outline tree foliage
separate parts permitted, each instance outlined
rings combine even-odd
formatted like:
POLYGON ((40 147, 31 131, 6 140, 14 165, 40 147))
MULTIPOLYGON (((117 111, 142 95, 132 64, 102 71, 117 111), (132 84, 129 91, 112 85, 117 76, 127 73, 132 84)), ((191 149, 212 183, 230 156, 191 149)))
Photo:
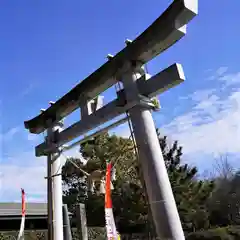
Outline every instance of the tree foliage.
MULTIPOLYGON (((228 226, 240 224, 240 172, 234 173, 230 172, 231 166, 226 162, 220 167, 224 168, 213 180, 205 179, 199 179, 197 176, 197 168, 184 163, 183 158, 182 148, 176 140, 172 145, 168 143, 167 137, 162 137, 157 129, 157 132, 160 145, 181 220, 186 235, 191 233, 187 239, 240 239, 233 236, 240 233, 238 229, 228 226)), ((133 142, 129 139, 118 137, 114 135, 102 134, 95 138, 88 141, 81 146, 81 153, 84 158, 89 160, 85 166, 78 159, 70 159, 80 166, 85 171, 90 173, 98 169, 105 172, 107 159, 112 161, 116 169, 117 177, 113 184, 114 188, 112 194, 115 219, 118 229, 123 233, 143 232, 149 231, 149 226, 151 223, 149 216, 149 209, 141 175, 141 167, 134 150, 133 142)), ((65 189, 64 196, 64 200, 73 212, 75 204, 81 202, 86 204, 88 219, 88 225, 93 226, 105 226, 104 213, 104 196, 95 194, 88 191, 86 176, 69 162, 67 162, 63 169, 63 181, 65 189)))
MULTIPOLYGON (((88 163, 83 167, 79 159, 71 159, 89 173, 97 169, 105 170, 106 166, 106 160, 110 160, 115 163, 117 175, 117 179, 114 183, 114 189, 112 194, 116 225, 124 232, 128 232, 147 231, 146 227, 149 222, 149 212, 146 195, 141 183, 142 183, 140 167, 139 163, 134 151, 134 147, 131 140, 118 137, 114 135, 103 134, 81 145, 81 153, 84 158, 88 159, 88 163)), ((182 163, 182 149, 176 140, 170 147, 166 137, 161 137, 158 130, 157 131, 161 148, 178 208, 181 220, 185 231, 189 232, 208 227, 208 213, 206 209, 206 201, 209 197, 213 189, 214 185, 212 181, 200 181, 196 178, 197 168, 182 163)), ((87 185, 82 173, 78 170, 69 162, 63 167, 63 178, 65 189, 65 194, 64 201, 74 209, 74 203, 83 202, 87 205, 88 221, 89 225, 93 225, 104 226, 104 200, 102 195, 98 196, 87 191, 87 185)))
POLYGON ((187 236, 186 240, 226 240, 239 240, 240 238, 240 230, 239 226, 229 226, 231 227, 218 228, 218 227, 216 228, 203 231, 199 231, 192 233, 187 236))
MULTIPOLYGON (((110 136, 107 134, 103 134, 81 145, 81 153, 84 158, 89 160, 85 166, 83 166, 79 159, 70 159, 79 165, 80 165, 83 170, 90 173, 98 169, 102 170, 106 170, 106 160, 110 160, 115 164, 117 179, 114 183, 114 188, 112 196, 116 221, 120 228, 127 230, 126 228, 136 227, 138 225, 145 224, 145 221, 147 213, 144 200, 144 196, 138 175, 136 157, 134 153, 134 147, 132 141, 128 139, 120 138, 116 136, 110 136)), ((70 209, 74 209, 74 204, 80 202, 84 202, 86 205, 89 225, 94 226, 105 226, 104 213, 104 195, 97 195, 87 191, 87 185, 86 178, 84 179, 84 175, 69 162, 67 162, 63 169, 63 180, 65 189, 64 197, 64 201, 70 205, 70 209)))
POLYGON ((210 215, 210 222, 212 226, 217 226, 240 225, 240 188, 239 190, 240 183, 240 172, 237 172, 229 177, 219 178, 216 181, 216 188, 208 204, 210 215))

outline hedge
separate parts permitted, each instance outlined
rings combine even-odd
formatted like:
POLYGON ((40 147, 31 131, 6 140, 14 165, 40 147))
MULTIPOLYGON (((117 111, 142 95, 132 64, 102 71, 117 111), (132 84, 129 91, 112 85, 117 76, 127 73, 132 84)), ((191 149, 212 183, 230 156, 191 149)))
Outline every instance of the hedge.
POLYGON ((218 228, 200 231, 192 233, 187 236, 186 240, 240 240, 240 226, 228 226, 230 227, 218 228))

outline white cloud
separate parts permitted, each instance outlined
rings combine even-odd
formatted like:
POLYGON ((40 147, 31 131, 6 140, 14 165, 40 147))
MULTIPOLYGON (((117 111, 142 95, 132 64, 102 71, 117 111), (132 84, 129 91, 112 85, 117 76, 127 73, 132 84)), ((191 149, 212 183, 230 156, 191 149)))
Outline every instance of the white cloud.
POLYGON ((27 135, 27 139, 30 141, 36 141, 40 139, 38 138, 42 137, 40 135, 32 134, 28 133, 27 135))
POLYGON ((200 101, 205 99, 212 95, 215 91, 215 89, 205 89, 203 90, 196 91, 192 94, 191 94, 187 97, 185 98, 188 99, 189 99, 189 98, 194 101, 200 101))
POLYGON ((206 79, 210 80, 214 80, 220 77, 228 71, 228 67, 224 66, 220 67, 219 67, 212 76, 211 76, 206 79))
POLYGON ((224 82, 226 86, 234 85, 235 84, 239 84, 240 82, 240 72, 236 72, 238 73, 228 74, 225 75, 220 77, 219 80, 223 81, 224 82))
POLYGON ((220 76, 227 72, 228 68, 229 67, 221 67, 217 69, 216 74, 218 76, 220 76))
POLYGON ((228 67, 219 67, 214 74, 207 79, 210 80, 219 80, 223 82, 225 86, 235 85, 240 83, 240 72, 231 73, 227 73, 228 71, 228 67))
POLYGON ((34 82, 30 83, 20 94, 20 97, 24 97, 34 90, 34 89, 36 86, 36 82, 34 82))
POLYGON ((1 173, 0 178, 1 183, 0 190, 0 196, 2 197, 10 195, 17 199, 10 199, 14 201, 18 199, 19 193, 21 188, 24 188, 26 193, 30 197, 36 195, 40 196, 40 198, 44 198, 46 195, 46 185, 47 187, 46 181, 44 178, 46 175, 46 163, 45 159, 35 158, 33 152, 27 152, 23 153, 15 154, 15 156, 11 156, 4 160, 7 163, 1 163, 0 169, 1 173))
MULTIPOLYGON (((47 161, 46 157, 38 158, 34 156, 34 150, 30 152, 16 153, 11 155, 4 159, 4 163, 0 163, 0 198, 6 198, 3 196, 7 196, 7 201, 19 201, 20 191, 21 188, 24 188, 27 196, 27 201, 34 202, 45 202, 47 198, 47 181, 45 178, 47 175, 47 161)), ((77 147, 68 151, 63 155, 61 159, 64 165, 67 156, 80 157, 79 149, 77 147)))
POLYGON ((196 92, 190 96, 195 102, 194 107, 187 112, 175 118, 168 124, 163 127, 175 140, 176 138, 184 148, 184 154, 194 154, 198 153, 203 154, 227 154, 225 153, 238 154, 240 150, 240 88, 233 90, 227 88, 227 85, 235 83, 238 78, 239 73, 234 74, 228 74, 218 78, 219 80, 228 79, 223 92, 211 89, 202 90, 196 92))
POLYGON ((20 131, 20 127, 14 127, 10 129, 6 132, 7 133, 2 134, 2 141, 9 141, 20 131))
MULTIPOLYGON (((32 167, 25 167, 10 165, 1 165, 1 172, 2 170, 1 179, 1 184, 0 194, 2 198, 5 195, 18 196, 21 188, 24 188, 26 192, 29 196, 34 195, 38 195, 42 198, 47 195, 46 194, 46 180, 43 179, 46 175, 46 168, 42 166, 36 167, 38 166, 32 167)), ((17 200, 17 196, 16 199, 11 199, 13 200, 17 200)))

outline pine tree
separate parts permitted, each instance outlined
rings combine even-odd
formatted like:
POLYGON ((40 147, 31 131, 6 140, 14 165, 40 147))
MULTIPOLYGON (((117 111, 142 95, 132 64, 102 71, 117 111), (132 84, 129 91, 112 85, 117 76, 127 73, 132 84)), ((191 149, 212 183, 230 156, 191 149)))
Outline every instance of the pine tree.
POLYGON ((210 222, 212 226, 219 226, 223 227, 231 225, 240 225, 240 192, 239 188, 240 184, 240 172, 234 173, 228 177, 220 176, 217 180, 217 185, 215 190, 213 193, 212 197, 208 203, 208 207, 210 214, 210 222))
MULTIPOLYGON (((139 231, 141 230, 146 231, 146 226, 149 219, 145 192, 142 186, 140 176, 140 166, 135 154, 133 144, 131 140, 105 134, 103 134, 82 145, 81 152, 84 158, 89 160, 87 164, 81 168, 90 173, 98 169, 105 171, 106 167, 106 160, 110 160, 116 164, 117 179, 114 183, 114 189, 112 195, 116 223, 120 231, 128 232, 139 231)), ((178 146, 177 140, 170 146, 167 141, 167 137, 161 137, 157 129, 160 144, 175 198, 184 230, 189 232, 208 227, 208 213, 206 209, 206 199, 208 199, 213 189, 214 185, 212 181, 201 181, 197 179, 197 169, 181 162, 182 156, 182 148, 178 146)), ((76 169, 69 167, 69 162, 64 169, 64 176, 63 180, 66 188, 65 196, 65 201, 72 205, 77 202, 85 202, 87 206, 89 224, 92 225, 96 224, 101 226, 105 226, 104 217, 104 200, 103 195, 98 196, 87 192, 86 185, 86 179, 82 180, 83 174, 76 169)), ((76 163, 80 164, 79 159, 75 159, 76 163)))

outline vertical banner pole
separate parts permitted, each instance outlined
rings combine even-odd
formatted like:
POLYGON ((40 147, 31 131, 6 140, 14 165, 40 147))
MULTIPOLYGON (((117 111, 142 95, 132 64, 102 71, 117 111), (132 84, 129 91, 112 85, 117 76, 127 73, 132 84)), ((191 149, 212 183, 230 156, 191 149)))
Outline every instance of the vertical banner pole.
POLYGON ((24 236, 25 220, 25 214, 26 210, 25 201, 25 194, 24 189, 21 189, 22 206, 22 216, 20 229, 17 240, 24 240, 24 236))
POLYGON ((110 240, 116 240, 120 239, 120 237, 116 229, 113 212, 112 208, 111 189, 111 175, 112 165, 111 163, 107 163, 105 190, 105 219, 106 223, 107 239, 110 240))

